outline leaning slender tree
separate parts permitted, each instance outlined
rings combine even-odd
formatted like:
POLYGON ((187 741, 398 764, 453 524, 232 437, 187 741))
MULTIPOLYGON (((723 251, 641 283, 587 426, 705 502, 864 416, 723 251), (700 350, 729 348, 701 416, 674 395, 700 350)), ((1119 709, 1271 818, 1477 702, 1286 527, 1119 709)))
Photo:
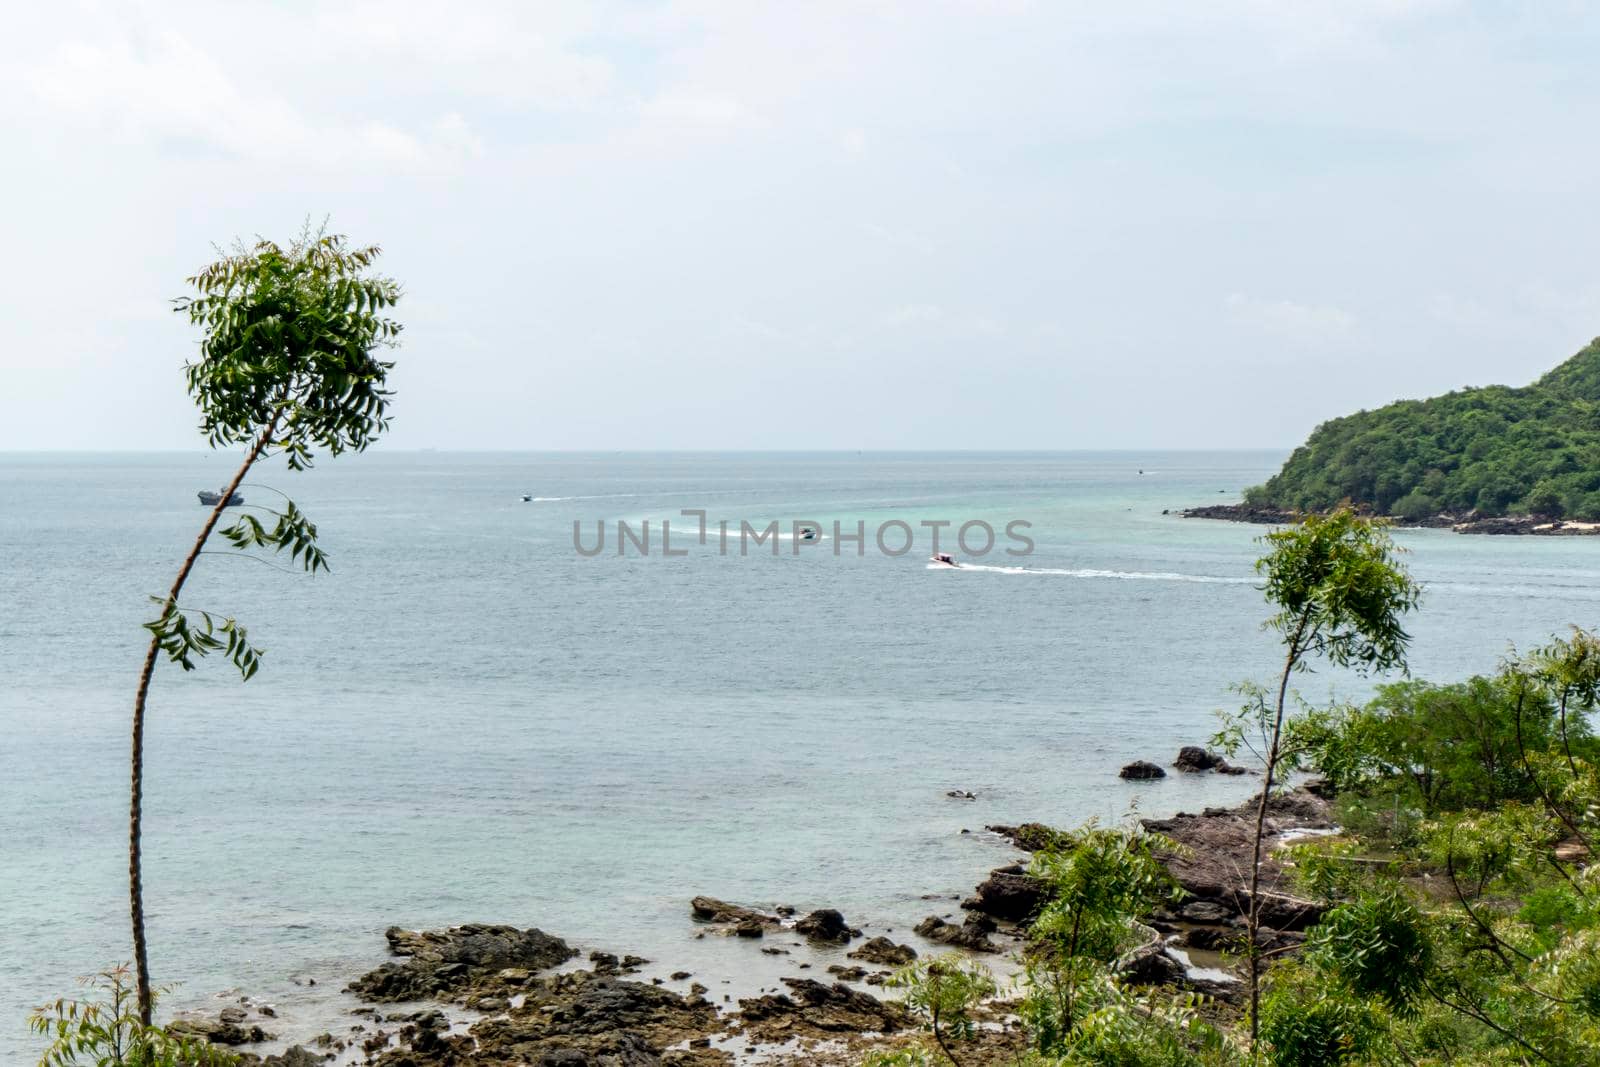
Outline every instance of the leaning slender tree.
POLYGON ((1298 525, 1263 536, 1269 552, 1256 563, 1265 580, 1264 596, 1279 609, 1264 625, 1282 635, 1286 652, 1273 706, 1266 705, 1263 693, 1245 713, 1259 720, 1266 744, 1264 779, 1255 820, 1247 915, 1252 1045, 1259 1035, 1261 878, 1263 837, 1271 793, 1281 759, 1286 696, 1292 674, 1309 669, 1314 657, 1365 673, 1404 668, 1409 637, 1400 619, 1417 605, 1420 589, 1397 559, 1398 551, 1384 525, 1342 509, 1324 517, 1310 516, 1298 525))
MULTIPOLYGON (((195 294, 175 300, 175 309, 202 330, 198 358, 186 365, 187 388, 201 411, 200 427, 212 448, 245 447, 244 458, 202 524, 165 597, 151 597, 158 607, 135 695, 132 720, 129 844, 129 888, 139 1016, 143 1026, 152 1025, 153 1001, 145 933, 141 861, 144 725, 152 673, 162 653, 187 671, 209 653, 222 651, 247 681, 258 670, 261 654, 238 621, 186 606, 180 598, 185 585, 229 502, 255 464, 269 457, 282 456, 291 470, 309 469, 318 451, 330 455, 363 450, 389 426, 387 376, 393 364, 377 358, 380 350, 396 345, 401 326, 384 313, 400 299, 398 283, 373 271, 378 247, 350 247, 344 237, 308 230, 286 247, 264 240, 219 259, 187 280, 195 294)), ((287 497, 280 508, 250 509, 220 533, 235 550, 285 552, 309 574, 328 567, 313 525, 287 497)))

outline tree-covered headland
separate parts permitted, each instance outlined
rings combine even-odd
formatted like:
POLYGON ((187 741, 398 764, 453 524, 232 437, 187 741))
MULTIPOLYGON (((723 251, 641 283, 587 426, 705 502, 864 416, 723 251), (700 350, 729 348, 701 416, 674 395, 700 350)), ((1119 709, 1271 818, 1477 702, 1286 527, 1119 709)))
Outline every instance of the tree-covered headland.
POLYGON ((1337 418, 1320 425, 1269 481, 1245 492, 1248 506, 1321 513, 1345 503, 1408 522, 1521 515, 1600 521, 1600 342, 1599 338, 1528 386, 1467 388, 1424 400, 1400 400, 1381 408, 1337 418))

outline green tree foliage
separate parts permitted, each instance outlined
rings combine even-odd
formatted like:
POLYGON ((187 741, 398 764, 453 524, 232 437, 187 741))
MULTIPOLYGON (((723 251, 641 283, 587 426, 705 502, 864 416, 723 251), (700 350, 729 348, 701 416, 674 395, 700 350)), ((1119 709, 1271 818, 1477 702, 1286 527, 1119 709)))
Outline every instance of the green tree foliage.
POLYGON ((1347 502, 1414 522, 1444 512, 1459 516, 1474 512, 1490 516, 1518 513, 1600 520, 1600 343, 1599 339, 1527 387, 1470 388, 1425 400, 1408 400, 1332 420, 1319 426, 1274 477, 1245 494, 1251 503, 1323 513, 1347 502))
POLYGON ((905 1049, 871 1061, 872 1067, 886 1067, 933 1062, 945 1062, 960 1067, 962 1062, 957 1053, 959 1045, 972 1039, 977 1028, 972 1012, 982 1003, 996 994, 998 987, 991 973, 981 964, 953 952, 931 959, 920 959, 897 971, 890 979, 890 985, 904 990, 904 1005, 927 1029, 935 1049, 919 1048, 905 1049))
POLYGON ((1289 680, 1294 673, 1308 669, 1315 658, 1368 673, 1404 668, 1409 637, 1400 620, 1418 604, 1420 589, 1397 559, 1398 551, 1384 526, 1341 508, 1326 516, 1308 516, 1301 524, 1263 536, 1268 552, 1257 563, 1267 601, 1278 609, 1264 624, 1282 636, 1286 654, 1272 701, 1256 686, 1244 687, 1250 699, 1218 738, 1227 747, 1234 750, 1251 729, 1259 733, 1265 746, 1264 777, 1255 824, 1252 863, 1248 876, 1246 944, 1249 961, 1250 1015, 1252 1043, 1258 1036, 1260 1011, 1261 951, 1256 937, 1260 922, 1262 842, 1269 799, 1285 755, 1292 767, 1299 753, 1284 748, 1284 722, 1289 680))
POLYGON ((61 998, 36 1010, 30 1018, 32 1031, 49 1041, 39 1067, 234 1067, 238 1057, 203 1041, 169 1033, 165 1029, 144 1024, 137 1015, 137 994, 126 967, 118 967, 81 980, 90 992, 83 1000, 61 998))
POLYGON ((1344 807, 1392 794, 1427 815, 1398 836, 1380 827, 1377 837, 1304 845, 1293 850, 1303 888, 1335 905, 1311 932, 1302 961, 1274 972, 1261 1035, 1274 1063, 1383 1062, 1382 1048, 1411 1063, 1600 1064, 1600 871, 1590 864, 1600 814, 1600 774, 1590 721, 1597 707, 1595 637, 1578 631, 1507 663, 1499 675, 1455 686, 1391 686, 1367 709, 1339 712, 1307 727, 1313 764, 1341 769, 1344 807), (1436 788, 1427 783, 1440 776, 1452 780, 1436 788))
POLYGON ((1138 921, 1155 907, 1175 901, 1181 892, 1159 857, 1176 851, 1176 843, 1165 837, 1136 830, 1104 829, 1091 825, 1078 831, 1055 835, 1050 847, 1035 854, 1029 873, 1046 885, 1050 901, 1032 924, 1022 1012, 1038 1063, 1184 1065, 1235 1062, 1233 1044, 1199 1014, 1204 998, 1156 990, 1136 990, 1124 980, 1124 966, 1135 952, 1160 951, 1156 933, 1138 921))
MULTIPOLYGON (((344 237, 307 231, 286 247, 266 240, 236 250, 187 279, 195 293, 175 301, 175 309, 202 331, 198 357, 184 366, 187 386, 201 413, 200 429, 213 448, 245 446, 244 459, 205 519, 167 594, 154 598, 158 615, 145 626, 152 634, 135 693, 132 728, 129 839, 129 888, 137 999, 141 1026, 151 1028, 153 1007, 143 913, 141 845, 145 711, 154 668, 161 654, 187 671, 212 652, 222 652, 247 680, 258 671, 262 654, 237 620, 185 605, 179 596, 233 495, 258 460, 282 455, 291 471, 309 468, 318 452, 332 455, 365 449, 388 427, 388 363, 377 354, 396 343, 402 326, 385 314, 401 297, 397 282, 373 272, 377 247, 351 247, 344 237)), ((287 498, 278 508, 260 508, 267 522, 250 510, 220 533, 234 551, 283 553, 309 573, 328 569, 313 523, 287 498)))

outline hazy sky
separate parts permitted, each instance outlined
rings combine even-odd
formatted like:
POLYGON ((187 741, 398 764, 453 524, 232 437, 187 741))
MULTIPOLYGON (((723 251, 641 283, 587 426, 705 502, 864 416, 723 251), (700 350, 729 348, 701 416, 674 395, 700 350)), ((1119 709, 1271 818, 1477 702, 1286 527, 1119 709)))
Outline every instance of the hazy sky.
POLYGON ((384 265, 406 285, 394 448, 1015 448, 1280 446, 1297 443, 1318 421, 1353 409, 1470 384, 1525 383, 1600 333, 1600 8, 1580 3, 1452 3, 1445 0, 758 3, 748 0, 599 3, 56 3, 9 6, 0 46, 1 228, 0 448, 198 447, 180 370, 196 339, 166 304, 217 243, 258 233, 287 238, 308 214, 386 250, 384 265))

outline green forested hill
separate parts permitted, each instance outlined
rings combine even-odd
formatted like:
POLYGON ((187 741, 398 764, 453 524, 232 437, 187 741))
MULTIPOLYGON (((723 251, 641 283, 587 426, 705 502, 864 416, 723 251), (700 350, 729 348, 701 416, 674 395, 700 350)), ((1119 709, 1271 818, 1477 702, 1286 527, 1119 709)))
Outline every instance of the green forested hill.
POLYGON ((1322 512, 1345 501, 1413 521, 1447 513, 1455 516, 1525 514, 1578 519, 1600 519, 1600 343, 1598 339, 1529 386, 1470 388, 1425 400, 1409 400, 1335 419, 1320 425, 1271 480, 1246 492, 1248 504, 1322 512))

